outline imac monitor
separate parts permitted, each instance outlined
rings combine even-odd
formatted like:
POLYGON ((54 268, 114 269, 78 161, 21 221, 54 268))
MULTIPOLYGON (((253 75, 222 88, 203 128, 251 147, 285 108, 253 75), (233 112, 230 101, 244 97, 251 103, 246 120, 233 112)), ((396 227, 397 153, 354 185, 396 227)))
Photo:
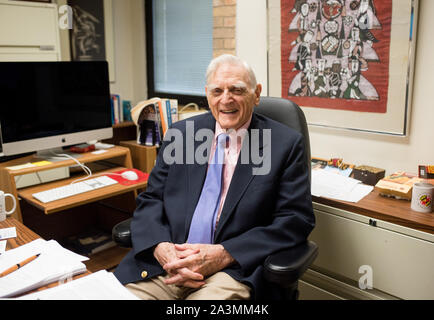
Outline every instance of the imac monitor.
POLYGON ((68 146, 93 140, 107 139, 112 137, 113 133, 112 129, 110 95, 108 72, 108 66, 106 61, 80 62, 0 62, 0 129, 3 155, 7 156, 68 146))

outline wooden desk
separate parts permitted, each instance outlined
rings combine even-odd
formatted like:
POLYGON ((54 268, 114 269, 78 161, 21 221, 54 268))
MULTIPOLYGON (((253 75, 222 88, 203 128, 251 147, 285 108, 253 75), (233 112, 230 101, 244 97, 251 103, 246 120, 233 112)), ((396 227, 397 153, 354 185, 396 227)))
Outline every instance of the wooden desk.
POLYGON ((318 197, 313 197, 316 226, 308 238, 319 245, 319 255, 310 268, 302 278, 302 284, 300 288, 300 299, 433 299, 434 293, 434 213, 421 213, 411 210, 409 201, 383 197, 375 190, 357 203, 353 203, 318 197), (373 289, 366 290, 359 287, 359 282, 363 275, 360 268, 371 271, 373 289))
MULTIPOLYGON (((66 160, 55 162, 39 167, 33 167, 16 170, 6 169, 8 167, 36 161, 32 155, 0 164, 0 190, 10 193, 21 200, 17 205, 17 211, 11 216, 18 222, 23 222, 21 207, 26 208, 24 223, 29 227, 38 232, 46 239, 55 239, 59 241, 65 237, 79 232, 88 227, 91 217, 87 212, 94 214, 94 206, 89 205, 76 210, 71 209, 87 204, 99 202, 108 205, 104 213, 103 223, 107 230, 122 217, 127 214, 125 210, 131 213, 131 207, 135 206, 134 198, 138 195, 136 190, 146 188, 147 182, 142 182, 131 185, 116 184, 70 197, 47 203, 43 203, 34 198, 31 194, 69 184, 69 183, 86 175, 81 173, 70 178, 27 187, 16 190, 15 176, 63 167, 69 167, 77 164, 72 160, 66 160), (81 221, 84 212, 86 215, 86 221, 81 221), (64 214, 51 215, 62 210, 64 214), (79 215, 70 215, 75 212, 79 215)), ((81 163, 94 167, 93 174, 97 175, 133 167, 129 148, 116 146, 101 154, 84 153, 78 159, 81 163), (101 169, 100 161, 110 165, 109 169, 101 169)), ((103 269, 110 269, 116 266, 126 254, 128 250, 116 246, 91 256, 90 260, 85 262, 88 269, 94 272, 103 269)))
MULTIPOLYGON (((9 167, 37 161, 33 156, 28 156, 22 158, 13 160, 0 164, 0 190, 13 194, 16 198, 20 197, 40 209, 46 214, 60 211, 88 203, 146 187, 146 183, 140 183, 129 186, 124 186, 119 184, 84 193, 80 195, 75 196, 44 204, 40 202, 32 197, 33 193, 54 188, 68 184, 73 180, 83 177, 85 175, 78 175, 71 178, 24 188, 17 190, 15 180, 16 176, 48 170, 56 168, 73 166, 77 164, 72 160, 66 160, 55 162, 42 166, 38 166, 16 170, 6 168, 9 167)), ((110 171, 117 171, 126 168, 133 168, 130 149, 116 145, 114 148, 107 149, 107 152, 101 154, 85 153, 77 159, 83 164, 87 164, 99 161, 105 161, 118 166, 105 171, 93 172, 97 174, 110 171)), ((22 217, 20 205, 18 204, 15 213, 11 216, 22 222, 22 217)), ((8 202, 11 199, 7 198, 8 202)))
POLYGON ((313 196, 313 201, 322 204, 363 215, 374 219, 378 219, 410 228, 434 234, 434 213, 422 213, 411 210, 411 202, 407 200, 401 200, 380 196, 378 191, 374 189, 371 193, 357 203, 353 203, 349 202, 331 199, 313 196))

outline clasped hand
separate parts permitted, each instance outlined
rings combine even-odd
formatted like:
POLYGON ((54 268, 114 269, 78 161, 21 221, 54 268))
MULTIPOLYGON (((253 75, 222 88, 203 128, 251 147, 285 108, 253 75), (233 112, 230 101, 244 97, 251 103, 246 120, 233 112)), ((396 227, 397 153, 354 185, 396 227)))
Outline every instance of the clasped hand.
POLYGON ((176 244, 164 242, 157 245, 154 251, 154 256, 169 276, 165 281, 166 284, 174 284, 192 288, 199 288, 205 284, 205 277, 213 274, 223 269, 234 262, 234 260, 229 253, 225 250, 223 246, 219 244, 191 244, 187 243, 181 244, 176 244))

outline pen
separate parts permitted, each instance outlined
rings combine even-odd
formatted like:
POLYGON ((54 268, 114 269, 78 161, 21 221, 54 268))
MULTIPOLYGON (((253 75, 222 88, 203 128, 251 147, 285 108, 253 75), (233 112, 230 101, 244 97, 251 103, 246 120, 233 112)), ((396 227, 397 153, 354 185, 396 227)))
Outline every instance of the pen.
POLYGON ((36 255, 30 257, 19 263, 18 263, 4 271, 0 273, 0 278, 5 276, 17 270, 23 266, 29 263, 37 258, 40 254, 36 254, 36 255))

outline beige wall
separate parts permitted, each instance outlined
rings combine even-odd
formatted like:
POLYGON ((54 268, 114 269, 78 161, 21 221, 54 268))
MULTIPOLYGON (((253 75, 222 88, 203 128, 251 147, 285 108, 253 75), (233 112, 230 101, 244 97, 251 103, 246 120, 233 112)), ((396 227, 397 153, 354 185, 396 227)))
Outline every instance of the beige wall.
POLYGON ((147 98, 146 71, 145 29, 144 16, 144 5, 143 1, 135 0, 113 0, 114 47, 115 49, 114 55, 115 59, 116 81, 111 84, 111 92, 120 94, 122 100, 131 100, 133 106, 138 102, 147 98))
MULTIPOLYGON (((403 170, 416 173, 418 164, 434 164, 434 101, 430 94, 433 90, 434 78, 434 60, 431 55, 434 50, 434 41, 432 41, 432 30, 434 30, 434 20, 430 17, 434 16, 434 0, 420 0, 415 69, 413 99, 412 108, 410 116, 410 128, 408 137, 398 137, 349 131, 310 127, 310 134, 312 155, 325 158, 336 157, 343 157, 345 162, 370 165, 386 169, 387 173, 398 170, 403 170)), ((255 41, 245 42, 241 33, 237 45, 237 52, 255 52, 259 55, 263 55, 267 51, 267 47, 258 47, 255 41)), ((252 10, 238 10, 237 20, 263 21, 266 12, 262 10, 254 10, 254 5, 252 10)), ((276 52, 276 43, 280 40, 280 28, 268 28, 268 53, 276 52)), ((270 78, 266 79, 269 85, 269 95, 274 96, 280 96, 280 79, 270 78)), ((271 13, 268 17, 268 21, 280 21, 280 12, 269 7, 271 13)), ((262 34, 263 30, 254 28, 254 24, 250 24, 249 32, 255 34, 262 34)), ((280 68, 280 59, 277 63, 271 64, 268 68, 280 68)), ((269 74, 277 74, 269 70, 269 74)), ((274 0, 268 2, 272 4, 274 0)))

